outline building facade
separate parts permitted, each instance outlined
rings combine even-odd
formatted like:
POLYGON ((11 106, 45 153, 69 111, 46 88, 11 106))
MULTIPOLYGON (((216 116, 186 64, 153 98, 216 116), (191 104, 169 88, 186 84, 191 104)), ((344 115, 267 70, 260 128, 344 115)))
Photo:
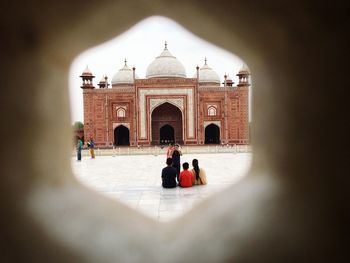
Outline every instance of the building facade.
POLYGON ((96 88, 92 82, 95 77, 87 67, 81 75, 84 105, 84 133, 85 139, 94 138, 97 147, 104 147, 109 148, 120 145, 133 146, 147 146, 164 144, 175 142, 184 145, 224 144, 249 144, 248 100, 249 94, 249 72, 244 66, 237 74, 239 81, 236 87, 230 78, 225 75, 222 84, 217 73, 209 67, 206 60, 202 68, 197 67, 195 75, 191 78, 187 78, 184 66, 169 51, 166 44, 163 52, 148 66, 145 79, 139 79, 135 72, 135 68, 129 68, 126 63, 114 76, 110 86, 107 77, 103 77, 96 88))

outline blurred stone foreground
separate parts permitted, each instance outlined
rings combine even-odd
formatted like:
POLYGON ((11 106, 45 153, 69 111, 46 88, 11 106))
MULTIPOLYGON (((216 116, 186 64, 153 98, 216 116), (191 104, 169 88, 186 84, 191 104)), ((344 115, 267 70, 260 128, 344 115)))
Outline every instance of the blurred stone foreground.
POLYGON ((35 0, 26 2, 11 1, 4 4, 1 19, 1 53, 2 93, 0 134, 2 139, 1 156, 1 262, 330 262, 350 261, 347 252, 349 219, 348 162, 348 152, 344 145, 349 137, 344 126, 347 119, 347 95, 348 43, 345 39, 349 17, 349 9, 339 1, 333 1, 331 5, 301 1, 262 1, 253 3, 248 1, 171 1, 161 0, 139 1, 44 1, 35 0), (163 15, 175 20, 197 35, 238 55, 250 66, 253 83, 252 144, 254 150, 251 168, 246 177, 230 187, 197 206, 182 217, 169 223, 159 223, 80 184, 72 174, 71 161, 71 143, 66 139, 71 137, 67 80, 71 61, 82 51, 120 34, 139 21, 151 15, 163 15))

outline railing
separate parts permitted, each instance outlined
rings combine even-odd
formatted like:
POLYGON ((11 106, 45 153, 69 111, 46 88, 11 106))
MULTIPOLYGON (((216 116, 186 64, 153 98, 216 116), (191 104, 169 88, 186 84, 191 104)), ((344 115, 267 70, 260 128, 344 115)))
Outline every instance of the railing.
MULTIPOLYGON (((149 146, 147 147, 138 147, 140 148, 132 147, 115 147, 112 149, 105 149, 95 148, 95 156, 107 156, 130 155, 166 155, 167 147, 162 148, 158 146, 149 146)), ((226 146, 216 145, 205 145, 201 146, 184 146, 180 148, 183 154, 202 153, 200 154, 211 153, 245 153, 252 152, 252 148, 251 145, 230 145, 226 146)), ((82 156, 89 156, 89 150, 82 150, 82 156)), ((74 150, 73 155, 76 155, 76 152, 74 150)))

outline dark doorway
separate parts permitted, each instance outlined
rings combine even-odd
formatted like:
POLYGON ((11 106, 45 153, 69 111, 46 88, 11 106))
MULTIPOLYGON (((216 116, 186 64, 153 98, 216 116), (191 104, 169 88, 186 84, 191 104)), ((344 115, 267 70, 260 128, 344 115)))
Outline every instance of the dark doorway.
POLYGON ((214 124, 209 124, 205 129, 205 144, 220 144, 220 130, 218 126, 214 124))
POLYGON ((182 114, 181 110, 177 107, 171 104, 172 103, 165 102, 154 109, 151 115, 152 141, 153 145, 163 144, 167 144, 171 142, 175 142, 183 145, 183 137, 182 114))
POLYGON ((172 142, 174 143, 175 141, 174 132, 174 128, 172 126, 168 125, 164 125, 164 126, 160 128, 160 144, 168 144, 172 142))
POLYGON ((122 125, 121 125, 116 128, 115 127, 114 134, 114 143, 117 147, 117 145, 122 145, 129 146, 130 144, 129 133, 129 129, 126 127, 122 125))

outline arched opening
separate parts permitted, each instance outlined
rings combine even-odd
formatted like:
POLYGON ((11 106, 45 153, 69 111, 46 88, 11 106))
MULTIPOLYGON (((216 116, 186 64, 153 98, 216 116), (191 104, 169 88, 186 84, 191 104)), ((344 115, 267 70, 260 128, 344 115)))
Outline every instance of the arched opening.
POLYGON ((208 108, 208 116, 216 116, 216 111, 217 113, 216 107, 212 106, 208 108))
POLYGON ((170 142, 176 142, 182 144, 183 142, 182 114, 179 108, 167 102, 165 102, 153 110, 151 118, 152 120, 152 144, 166 144, 170 142))
POLYGON ((205 144, 219 144, 220 142, 220 129, 217 125, 213 124, 209 124, 205 129, 205 144))
POLYGON ((167 144, 173 142, 175 142, 174 132, 174 128, 171 126, 167 124, 160 128, 160 144, 167 144))
POLYGON ((125 109, 123 108, 118 108, 117 111, 117 117, 125 117, 126 115, 125 109))
POLYGON ((116 127, 114 131, 114 145, 120 145, 129 146, 130 144, 129 129, 126 127, 122 125, 121 125, 117 127, 116 127))

